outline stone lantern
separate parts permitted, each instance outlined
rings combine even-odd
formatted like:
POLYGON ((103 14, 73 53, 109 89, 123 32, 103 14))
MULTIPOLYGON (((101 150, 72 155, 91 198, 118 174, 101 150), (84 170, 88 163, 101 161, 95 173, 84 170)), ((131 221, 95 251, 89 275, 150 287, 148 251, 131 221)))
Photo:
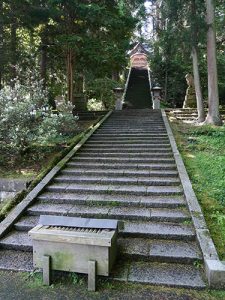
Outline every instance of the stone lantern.
POLYGON ((115 95, 116 99, 115 106, 115 110, 122 110, 123 103, 122 98, 124 92, 124 88, 114 88, 113 91, 115 95))
POLYGON ((151 91, 152 91, 153 109, 160 109, 160 105, 161 95, 162 88, 158 86, 156 86, 152 88, 151 91))

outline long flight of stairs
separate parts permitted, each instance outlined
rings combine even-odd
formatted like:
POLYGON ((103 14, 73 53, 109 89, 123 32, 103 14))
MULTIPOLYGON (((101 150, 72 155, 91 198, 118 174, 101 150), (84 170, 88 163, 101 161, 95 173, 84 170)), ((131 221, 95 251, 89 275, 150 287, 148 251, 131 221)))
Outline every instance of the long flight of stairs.
POLYGON ((118 219, 123 221, 123 226, 119 231, 118 245, 119 249, 118 260, 111 275, 113 279, 135 282, 182 287, 201 288, 205 287, 201 269, 202 255, 197 244, 195 232, 186 203, 170 144, 160 111, 147 110, 136 110, 115 111, 92 136, 37 198, 34 204, 29 207, 24 214, 14 225, 11 231, 0 240, 0 269, 32 270, 32 243, 27 234, 30 229, 36 225, 41 214, 61 215, 82 217, 118 219))
POLYGON ((131 71, 129 79, 128 86, 125 96, 125 101, 124 106, 130 108, 135 108, 139 109, 150 108, 152 107, 151 95, 150 90, 150 86, 148 74, 148 70, 146 69, 142 69, 132 68, 131 71))

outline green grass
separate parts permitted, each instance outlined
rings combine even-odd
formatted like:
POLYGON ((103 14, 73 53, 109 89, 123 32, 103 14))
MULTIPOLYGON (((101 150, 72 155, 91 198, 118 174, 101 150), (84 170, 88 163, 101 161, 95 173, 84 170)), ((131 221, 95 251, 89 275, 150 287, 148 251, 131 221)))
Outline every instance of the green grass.
POLYGON ((205 218, 212 237, 216 246, 219 255, 222 260, 225 260, 225 126, 220 127, 208 126, 210 125, 198 127, 175 122, 171 123, 177 143, 193 185, 197 197, 204 213, 205 218))

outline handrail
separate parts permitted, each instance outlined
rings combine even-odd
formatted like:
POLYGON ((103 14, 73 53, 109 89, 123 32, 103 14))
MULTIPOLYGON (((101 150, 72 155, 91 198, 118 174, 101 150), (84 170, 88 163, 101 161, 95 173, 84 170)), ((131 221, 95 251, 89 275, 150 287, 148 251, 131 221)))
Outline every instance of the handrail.
POLYGON ((122 98, 122 103, 124 103, 125 98, 128 87, 130 77, 131 71, 131 67, 130 67, 127 79, 125 86, 124 91, 122 98))
POLYGON ((152 101, 152 105, 153 103, 153 98, 152 85, 151 74, 149 66, 147 70, 148 70, 148 76, 149 80, 150 90, 152 101))

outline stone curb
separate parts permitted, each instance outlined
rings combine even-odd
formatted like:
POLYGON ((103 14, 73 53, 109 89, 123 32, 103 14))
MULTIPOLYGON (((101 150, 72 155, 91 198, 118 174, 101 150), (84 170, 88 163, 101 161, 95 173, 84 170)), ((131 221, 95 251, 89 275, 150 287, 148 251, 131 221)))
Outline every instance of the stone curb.
POLYGON ((171 145, 177 167, 180 179, 183 187, 185 196, 192 219, 196 231, 197 239, 203 254, 204 261, 206 274, 210 288, 225 288, 225 262, 220 261, 214 244, 212 240, 203 215, 201 208, 199 204, 184 164, 181 156, 178 149, 170 126, 166 115, 165 110, 161 110, 163 119, 168 135, 171 145))
POLYGON ((56 166, 52 168, 52 169, 34 188, 8 215, 0 224, 0 238, 8 232, 13 225, 19 218, 27 208, 28 206, 32 204, 35 199, 45 187, 53 178, 64 166, 69 160, 83 145, 92 135, 102 124, 107 118, 111 115, 112 111, 110 111, 86 134, 63 159, 58 162, 56 166))

